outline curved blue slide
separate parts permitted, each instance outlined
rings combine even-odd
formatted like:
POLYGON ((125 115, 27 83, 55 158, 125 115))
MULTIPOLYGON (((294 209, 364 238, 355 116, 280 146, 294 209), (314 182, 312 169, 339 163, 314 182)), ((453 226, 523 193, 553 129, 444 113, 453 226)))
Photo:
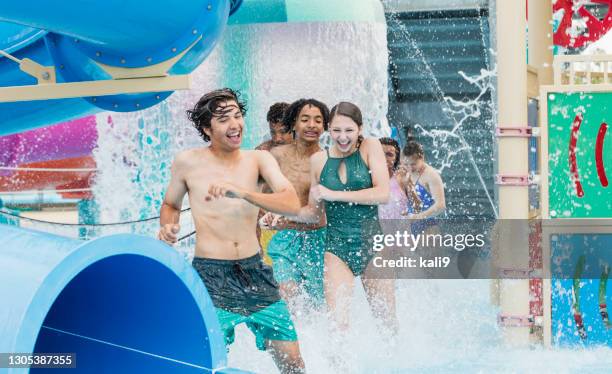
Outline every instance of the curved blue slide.
MULTIPOLYGON (((226 367, 226 350, 212 303, 201 280, 190 264, 174 250, 160 241, 141 236, 124 234, 109 236, 86 242, 0 224, 0 233, 3 243, 0 247, 0 322, 0 353, 76 353, 76 367, 68 370, 72 373, 211 373, 240 373, 226 367)), ((9 372, 22 372, 28 369, 10 369, 9 372)), ((35 372, 43 369, 31 368, 35 372)))
MULTIPOLYGON (((229 15, 237 10, 243 0, 195 0, 181 1, 179 7, 174 0, 133 1, 113 0, 98 1, 84 0, 70 0, 55 2, 44 0, 29 1, 3 1, 0 10, 0 49, 19 59, 28 58, 45 66, 55 66, 58 83, 102 80, 112 78, 99 64, 117 68, 146 68, 172 59, 184 53, 168 72, 169 75, 190 73, 209 55, 219 39, 227 23, 229 15)), ((151 93, 115 95, 79 98, 0 103, 0 136, 15 133, 90 114, 100 110, 123 111, 136 111, 155 105, 169 96, 173 92, 153 92, 151 93)), ((32 85, 37 83, 35 79, 21 71, 17 63, 0 55, 0 87, 32 85)))

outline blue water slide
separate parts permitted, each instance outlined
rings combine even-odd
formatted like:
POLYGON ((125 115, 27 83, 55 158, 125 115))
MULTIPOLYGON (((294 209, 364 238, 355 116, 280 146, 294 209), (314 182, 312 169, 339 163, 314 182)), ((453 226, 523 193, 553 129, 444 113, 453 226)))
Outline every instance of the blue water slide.
MULTIPOLYGON (((173 249, 159 241, 142 236, 121 234, 83 242, 39 232, 4 225, 0 225, 0 233, 3 243, 0 249, 0 346, 0 352, 76 353, 76 368, 70 369, 71 373, 105 372, 110 373, 200 373, 218 369, 217 373, 240 373, 233 369, 226 369, 226 350, 212 303, 202 282, 189 263, 173 249)), ((8 369, 9 373, 24 372, 28 369, 8 369)))
MULTIPOLYGON (((0 306, 0 352, 31 353, 75 353, 77 366, 71 372, 133 372, 164 373, 197 372, 238 373, 242 371, 226 368, 226 349, 212 302, 201 280, 188 262, 171 248, 157 240, 134 235, 115 235, 84 242, 7 225, 0 223, 0 306)), ((144 68, 181 56, 168 70, 168 74, 187 74, 195 69, 211 51, 225 27, 228 17, 240 4, 240 0, 191 0, 178 3, 169 1, 103 1, 72 0, 61 2, 3 2, 0 12, 0 49, 19 59, 29 58, 42 65, 56 67, 58 82, 78 82, 111 79, 99 64, 125 68, 144 68)), ((171 92, 8 103, 0 103, 0 135, 18 132, 101 110, 131 111, 152 106, 167 97, 171 92)), ((22 72, 14 61, 0 56, 0 85, 5 87, 37 84, 34 78, 22 72)), ((3 368, 0 372, 16 373, 45 370, 37 368, 3 368)))
MULTIPOLYGON (((209 55, 222 34, 230 15, 238 9, 243 0, 186 0, 179 3, 171 0, 108 0, 104 1, 72 0, 53 2, 46 0, 29 1, 4 1, 0 9, 0 49, 19 59, 28 58, 44 66, 56 66, 57 82, 78 82, 104 80, 112 78, 100 64, 117 68, 146 68, 179 57, 167 72, 171 75, 190 73, 209 55)), ((0 103, 0 135, 6 135, 74 118, 100 110, 125 111, 135 111, 155 105, 169 96, 173 92, 152 92, 140 94, 127 94, 79 98, 0 103)), ((16 62, 0 55, 0 87, 36 85, 36 79, 22 72, 16 62)))

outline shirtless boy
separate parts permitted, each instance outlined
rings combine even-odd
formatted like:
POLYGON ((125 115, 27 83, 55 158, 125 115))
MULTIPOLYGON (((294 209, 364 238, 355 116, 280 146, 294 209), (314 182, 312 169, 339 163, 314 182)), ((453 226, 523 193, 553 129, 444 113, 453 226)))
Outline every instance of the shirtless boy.
POLYGON ((282 373, 303 373, 304 369, 295 329, 285 303, 280 298, 278 286, 273 277, 272 269, 262 262, 255 229, 259 208, 280 214, 295 214, 301 205, 292 185, 282 174, 275 159, 266 151, 240 151, 244 126, 244 104, 240 102, 236 93, 228 88, 205 94, 188 114, 190 119, 205 141, 210 141, 210 146, 185 151, 177 154, 173 163, 171 178, 161 210, 159 239, 171 244, 177 241, 179 215, 184 195, 188 194, 196 231, 196 245, 193 265, 204 282, 215 306, 226 344, 231 344, 234 339, 234 326, 244 322, 255 335, 258 349, 269 350, 282 373), (261 193, 261 179, 268 184, 273 193, 261 193))
MULTIPOLYGON (((291 307, 297 296, 304 290, 312 304, 319 305, 323 303, 323 281, 325 238, 325 219, 323 215, 318 223, 312 224, 292 222, 282 218, 274 221, 273 228, 280 230, 272 239, 268 246, 268 254, 272 258, 275 277, 280 284, 281 294, 291 307)), ((310 169, 310 156, 320 151, 319 142, 322 133, 328 129, 329 111, 326 105, 314 99, 301 99, 291 104, 286 110, 283 121, 286 131, 294 134, 294 141, 289 144, 276 147, 270 151, 279 163, 282 172, 294 186, 302 206, 307 205, 311 186, 310 169)))
MULTIPOLYGON (((286 110, 289 106, 289 104, 284 102, 277 102, 270 106, 266 116, 270 132, 270 139, 258 145, 255 149, 269 151, 275 147, 290 143, 294 140, 291 131, 286 129, 282 121, 286 110)), ((267 247, 272 237, 276 234, 276 230, 271 229, 268 227, 260 227, 258 224, 257 229, 257 234, 264 254, 264 261, 268 264, 273 264, 270 258, 267 254, 267 247)), ((260 217, 264 215, 264 211, 260 210, 260 217)), ((263 192, 268 192, 270 191, 264 188, 263 192)))

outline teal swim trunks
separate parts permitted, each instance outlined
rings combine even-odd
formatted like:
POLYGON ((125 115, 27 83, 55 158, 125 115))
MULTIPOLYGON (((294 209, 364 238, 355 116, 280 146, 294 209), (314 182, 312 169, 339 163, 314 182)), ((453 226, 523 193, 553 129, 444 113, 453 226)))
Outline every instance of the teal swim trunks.
POLYGON ((297 341, 297 337, 295 329, 285 302, 281 300, 277 284, 273 276, 273 272, 271 267, 263 263, 259 254, 247 258, 236 260, 224 260, 195 257, 191 263, 203 281, 214 305, 225 339, 226 346, 234 342, 234 327, 243 322, 255 334, 257 347, 261 350, 266 350, 265 340, 297 341))
POLYGON ((323 286, 324 256, 325 249, 326 229, 321 228, 314 230, 282 230, 276 233, 268 245, 268 254, 273 262, 274 276, 278 283, 282 283, 290 281, 294 281, 305 290, 315 304, 320 304, 324 301, 323 286))
POLYGON ((224 335, 226 346, 234 342, 235 335, 234 328, 241 323, 246 323, 247 326, 255 336, 256 340, 256 345, 259 350, 266 350, 266 340, 292 341, 297 341, 297 335, 285 302, 281 300, 255 313, 246 316, 230 312, 220 308, 216 308, 217 315, 224 335))

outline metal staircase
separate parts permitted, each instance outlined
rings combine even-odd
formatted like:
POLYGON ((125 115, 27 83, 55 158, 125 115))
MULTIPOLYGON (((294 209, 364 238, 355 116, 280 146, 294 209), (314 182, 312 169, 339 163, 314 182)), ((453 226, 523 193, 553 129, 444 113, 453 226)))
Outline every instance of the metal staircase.
POLYGON ((437 168, 441 167, 441 159, 450 152, 454 153, 461 148, 470 148, 459 152, 450 158, 451 165, 443 168, 442 175, 446 187, 447 217, 494 217, 494 210, 485 190, 485 185, 491 199, 495 202, 494 190, 495 156, 492 104, 492 95, 490 90, 483 95, 480 88, 464 79, 458 71, 464 72, 468 76, 478 76, 482 69, 490 70, 489 39, 488 9, 466 9, 462 10, 393 13, 387 13, 388 43, 390 55, 390 92, 389 119, 391 124, 409 132, 425 147, 427 161, 437 168), (457 100, 473 100, 479 96, 480 117, 466 119, 462 126, 453 133, 457 136, 441 144, 434 145, 435 138, 427 134, 428 131, 437 130, 451 131, 464 116, 449 111, 449 105, 445 103, 444 96, 457 100), (479 170, 482 180, 478 177, 475 167, 479 170))

